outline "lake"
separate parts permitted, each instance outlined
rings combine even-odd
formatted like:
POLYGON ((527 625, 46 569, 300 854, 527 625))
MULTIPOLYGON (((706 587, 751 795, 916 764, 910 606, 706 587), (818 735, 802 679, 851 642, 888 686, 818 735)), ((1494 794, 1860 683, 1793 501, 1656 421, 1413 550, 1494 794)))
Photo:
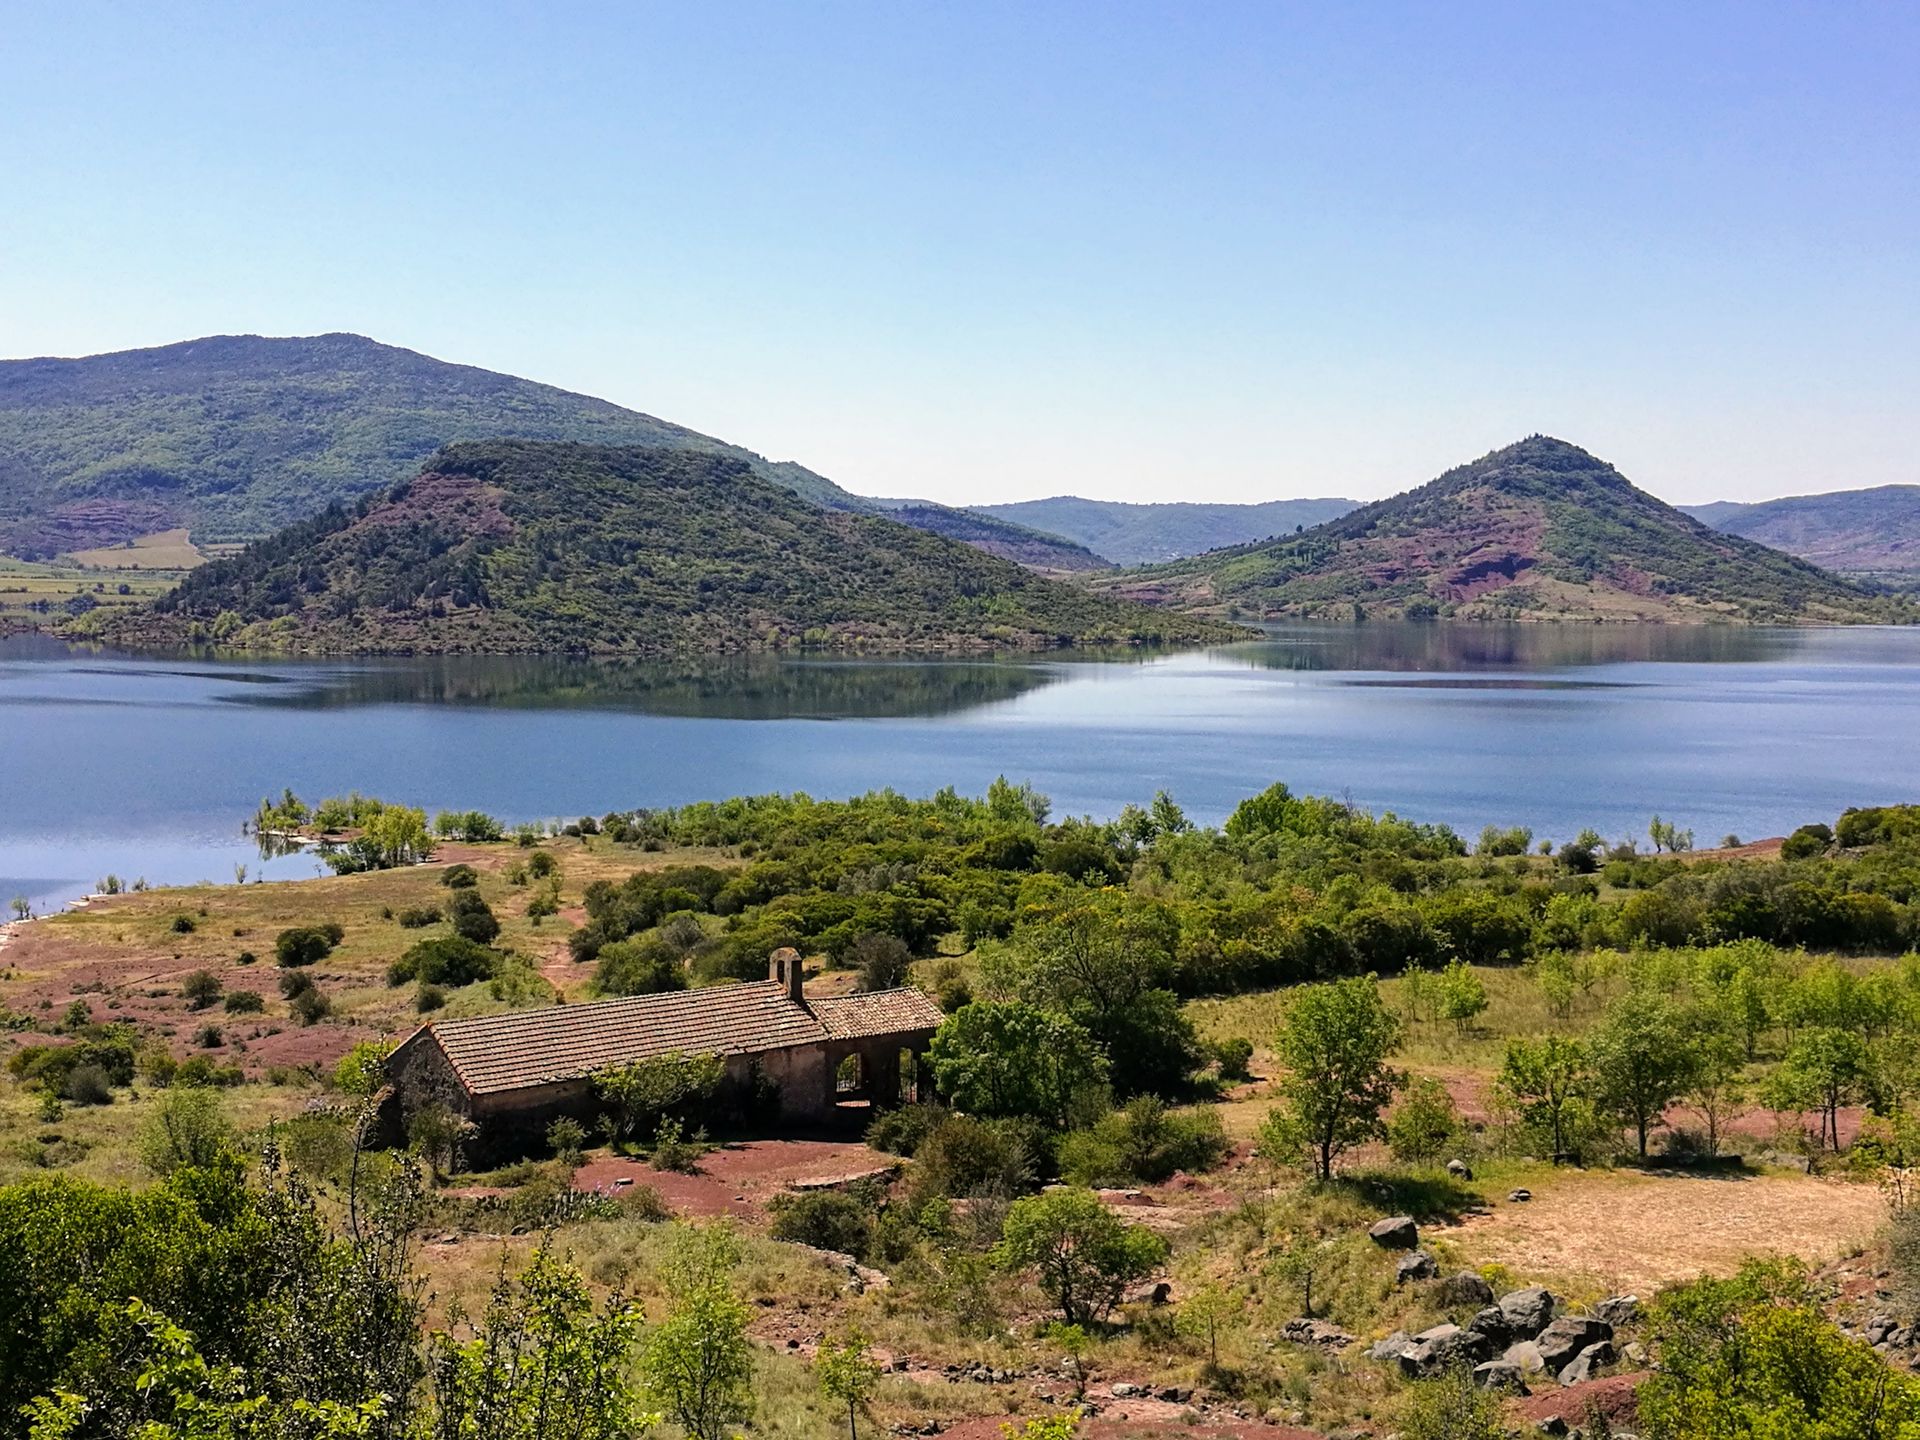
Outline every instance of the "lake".
POLYGON ((240 829, 262 796, 289 786, 309 799, 353 789, 434 809, 476 807, 517 822, 776 790, 837 797, 887 785, 918 796, 947 784, 977 794, 998 774, 1032 781, 1064 813, 1106 816, 1165 787, 1198 821, 1215 822, 1271 780, 1476 833, 1485 823, 1522 824, 1560 840, 1591 824, 1610 837, 1642 832, 1654 812, 1693 829, 1700 844, 1773 835, 1855 804, 1920 799, 1920 630, 1376 625, 1281 625, 1262 640, 1166 656, 874 660, 761 657, 650 663, 518 657, 319 661, 134 657, 28 636, 0 640, 0 902, 21 893, 42 910, 88 890, 107 872, 160 884, 233 879, 235 864, 276 877, 315 873, 310 854, 264 862, 240 829))

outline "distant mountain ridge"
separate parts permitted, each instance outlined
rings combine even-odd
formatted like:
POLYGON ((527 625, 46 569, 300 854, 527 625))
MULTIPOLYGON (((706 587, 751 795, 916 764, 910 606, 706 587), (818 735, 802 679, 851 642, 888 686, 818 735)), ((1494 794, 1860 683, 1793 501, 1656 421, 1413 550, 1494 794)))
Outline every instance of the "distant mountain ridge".
POLYGON ((759 477, 743 458, 683 448, 491 440, 445 446, 410 481, 296 524, 196 571, 148 609, 79 626, 113 642, 149 646, 200 643, 315 653, 587 653, 652 655, 801 648, 935 650, 1206 641, 1233 633, 1203 619, 1158 612, 1041 577, 1011 562, 879 516, 822 509, 759 477))
POLYGON ((1882 614, 1878 602, 1860 589, 1802 560, 1711 529, 1636 487, 1611 466, 1571 443, 1535 435, 1452 470, 1419 488, 1368 505, 1298 536, 1220 551, 1093 581, 1105 593, 1229 616, 1407 617, 1768 622, 1866 620, 1882 614))
POLYGON ((1254 542, 1313 527, 1352 511, 1360 502, 1339 498, 1287 499, 1245 504, 1193 502, 1135 503, 1058 496, 1045 499, 968 507, 973 511, 1067 538, 1116 565, 1129 566, 1176 559, 1223 547, 1254 542))
POLYGON ((1920 485, 1887 485, 1869 488, 1792 497, 1756 503, 1722 502, 1679 508, 1715 529, 1762 543, 1840 573, 1899 583, 1920 580, 1920 485))
MULTIPOLYGON (((0 552, 35 558, 121 542, 184 525, 197 542, 244 541, 395 484, 443 445, 457 441, 515 438, 680 448, 740 460, 754 475, 828 510, 866 513, 878 508, 800 464, 775 460, 657 417, 538 382, 437 359, 350 333, 310 337, 213 336, 166 346, 87 357, 0 361, 0 552)), ((1084 559, 1070 543, 1053 552, 1047 537, 982 516, 970 543, 1063 570, 1082 567, 1084 559)))

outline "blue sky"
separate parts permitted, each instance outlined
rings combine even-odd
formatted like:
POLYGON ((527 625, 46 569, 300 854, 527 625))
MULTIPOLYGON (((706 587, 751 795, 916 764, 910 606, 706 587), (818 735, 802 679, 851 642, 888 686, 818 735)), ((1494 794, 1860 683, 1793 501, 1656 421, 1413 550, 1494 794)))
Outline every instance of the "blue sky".
POLYGON ((984 502, 1070 492, 1128 500, 1387 494, 1537 429, 1583 443, 1668 500, 1741 499, 1920 479, 1920 7, 1886 4, 1001 4, 130 5, 10 0, 0 33, 0 355, 83 354, 219 333, 347 331, 597 394, 814 467, 858 491, 984 502))

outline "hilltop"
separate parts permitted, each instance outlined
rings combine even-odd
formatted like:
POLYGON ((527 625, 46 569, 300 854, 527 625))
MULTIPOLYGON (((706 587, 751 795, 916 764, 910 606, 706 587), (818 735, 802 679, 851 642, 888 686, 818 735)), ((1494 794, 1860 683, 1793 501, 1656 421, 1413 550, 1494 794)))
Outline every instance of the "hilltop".
POLYGON ((983 509, 951 507, 924 500, 881 500, 871 502, 880 512, 904 524, 965 543, 987 552, 1040 571, 1079 574, 1112 568, 1110 559, 1071 539, 999 517, 983 509))
POLYGON ((1110 593, 1203 611, 1328 617, 1387 616, 1510 619, 1778 622, 1875 619, 1878 602, 1858 588, 1804 561, 1737 537, 1720 534, 1631 484, 1612 466, 1568 442, 1536 435, 1449 471, 1424 486, 1366 506, 1296 537, 1226 550, 1095 582, 1110 593))
POLYGON ((495 441, 450 445, 431 458, 417 477, 350 509, 339 505, 195 572, 149 608, 93 627, 108 640, 150 645, 212 640, 235 646, 338 653, 531 652, 665 653, 780 649, 800 646, 938 649, 1203 640, 1228 633, 1206 621, 1158 613, 1041 578, 1013 563, 880 517, 821 509, 756 475, 743 459, 686 449, 495 441))
POLYGON ((972 511, 1067 538, 1115 565, 1129 566, 1172 560, 1224 547, 1251 543, 1316 526, 1354 510, 1359 502, 1340 498, 1278 500, 1252 504, 1176 502, 1134 503, 1059 496, 1046 499, 969 507, 972 511))
MULTIPOLYGON (((468 365, 454 364, 357 335, 337 333, 311 337, 215 336, 154 348, 85 357, 0 361, 0 552, 35 559, 115 545, 185 526, 196 545, 249 540, 393 485, 445 443, 503 438, 680 448, 739 461, 756 477, 828 510, 864 512, 878 508, 813 471, 590 396, 468 365)), ((1021 552, 1048 569, 1082 568, 1078 548, 983 517, 977 541, 994 553, 1021 552)))
POLYGON ((1897 583, 1920 579, 1920 485, 1889 485, 1872 488, 1793 497, 1758 503, 1721 502, 1681 508, 1714 529, 1763 543, 1841 573, 1897 583))

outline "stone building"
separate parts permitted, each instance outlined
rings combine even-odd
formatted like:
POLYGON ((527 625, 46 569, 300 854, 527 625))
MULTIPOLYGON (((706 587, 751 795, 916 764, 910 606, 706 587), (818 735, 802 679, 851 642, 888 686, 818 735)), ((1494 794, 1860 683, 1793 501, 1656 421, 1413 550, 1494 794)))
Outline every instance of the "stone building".
POLYGON ((804 994, 801 956, 788 948, 770 956, 768 980, 427 1023, 402 1042, 386 1061, 391 1091, 384 1111, 389 1134, 403 1133, 407 1115, 435 1102, 474 1124, 468 1158, 505 1156, 535 1146, 554 1119, 567 1114, 587 1120, 600 1108, 592 1079, 598 1071, 668 1053, 721 1055, 730 1087, 743 1094, 758 1080, 776 1086, 780 1120, 793 1126, 829 1123, 844 1105, 888 1106, 912 1097, 922 1055, 943 1014, 924 993, 912 988, 811 1000, 804 994))

